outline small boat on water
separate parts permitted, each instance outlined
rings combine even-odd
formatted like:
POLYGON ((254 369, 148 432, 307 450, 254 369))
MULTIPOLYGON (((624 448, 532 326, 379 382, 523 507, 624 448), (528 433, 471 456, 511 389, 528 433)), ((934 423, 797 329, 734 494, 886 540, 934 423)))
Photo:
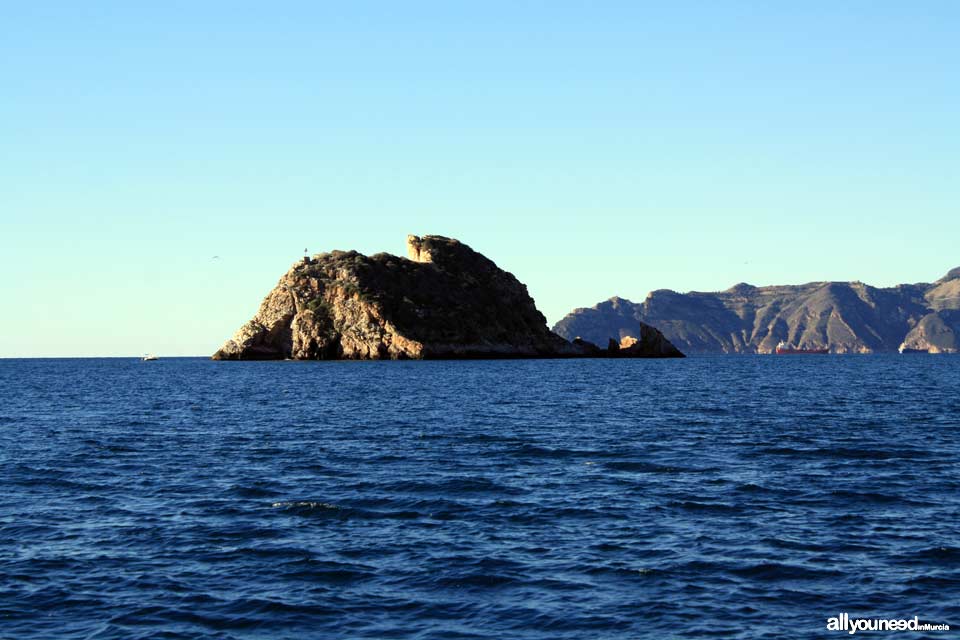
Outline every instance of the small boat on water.
POLYGON ((141 361, 145 362, 150 361, 155 361, 159 359, 156 355, 150 354, 144 354, 146 355, 142 356, 141 361))
POLYGON ((925 349, 920 349, 907 347, 905 344, 901 344, 898 349, 899 354, 927 354, 930 352, 925 349))
POLYGON ((778 355, 812 354, 829 354, 829 347, 807 348, 793 347, 793 346, 781 341, 777 346, 775 352, 778 355))

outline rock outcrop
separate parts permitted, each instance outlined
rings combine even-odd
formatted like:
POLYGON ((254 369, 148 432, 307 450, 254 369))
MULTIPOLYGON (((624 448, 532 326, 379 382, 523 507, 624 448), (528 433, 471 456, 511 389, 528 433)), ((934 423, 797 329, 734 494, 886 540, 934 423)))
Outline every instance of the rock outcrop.
POLYGON ((263 301, 256 315, 212 356, 217 360, 286 359, 403 359, 582 357, 683 357, 658 331, 649 327, 636 344, 612 352, 581 342, 570 342, 550 331, 525 286, 490 260, 456 240, 438 236, 407 237, 408 259, 383 253, 369 256, 353 251, 335 251, 305 258, 293 265, 263 301))
POLYGON ((905 337, 900 347, 901 352, 956 353, 960 352, 960 268, 955 268, 925 291, 924 297, 930 312, 921 318, 905 337))
POLYGON ((658 327, 669 341, 687 353, 772 353, 780 341, 799 348, 828 348, 835 353, 860 353, 914 351, 937 353, 956 353, 960 347, 960 271, 958 267, 933 284, 907 284, 889 288, 877 288, 858 282, 821 282, 798 285, 757 287, 742 283, 725 291, 712 293, 694 292, 683 294, 668 290, 653 291, 641 304, 615 297, 589 308, 576 309, 557 323, 552 330, 564 337, 580 336, 591 341, 605 341, 608 336, 635 336, 646 323, 658 327))

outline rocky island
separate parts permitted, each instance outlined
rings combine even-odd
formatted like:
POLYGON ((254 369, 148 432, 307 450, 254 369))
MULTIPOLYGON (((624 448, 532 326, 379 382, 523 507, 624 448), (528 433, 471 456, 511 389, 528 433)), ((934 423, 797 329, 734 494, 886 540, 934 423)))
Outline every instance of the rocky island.
POLYGON ((772 353, 780 342, 804 349, 826 348, 835 353, 913 352, 940 353, 957 353, 960 348, 960 267, 933 283, 904 284, 880 289, 860 282, 815 282, 801 285, 757 286, 742 283, 720 292, 698 292, 680 293, 669 290, 654 291, 640 304, 616 296, 589 308, 576 309, 557 323, 552 330, 564 337, 581 336, 588 340, 635 334, 641 326, 651 324, 659 328, 667 339, 687 353, 709 354, 734 353, 772 353))
POLYGON ((334 251, 305 258, 294 264, 262 302, 256 315, 213 355, 214 360, 433 359, 476 358, 678 357, 682 355, 657 329, 640 323, 631 335, 605 336, 606 349, 580 339, 569 341, 549 330, 545 318, 537 309, 524 284, 484 256, 459 241, 439 236, 407 237, 408 259, 384 253, 367 256, 354 251, 334 251))

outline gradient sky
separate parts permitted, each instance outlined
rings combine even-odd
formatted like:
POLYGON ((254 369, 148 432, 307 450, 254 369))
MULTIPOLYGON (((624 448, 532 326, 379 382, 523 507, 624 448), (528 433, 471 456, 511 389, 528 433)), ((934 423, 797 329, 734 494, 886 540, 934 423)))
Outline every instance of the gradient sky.
POLYGON ((878 285, 935 280, 960 262, 960 2, 945 1, 615 2, 44 2, 4 3, 0 25, 0 271, 0 356, 171 355, 210 354, 255 312, 260 300, 307 246, 311 253, 337 248, 405 254, 406 233, 458 237, 524 281, 551 324, 570 310, 617 295, 641 301, 650 289, 719 290, 744 280, 757 285, 855 279, 878 285))

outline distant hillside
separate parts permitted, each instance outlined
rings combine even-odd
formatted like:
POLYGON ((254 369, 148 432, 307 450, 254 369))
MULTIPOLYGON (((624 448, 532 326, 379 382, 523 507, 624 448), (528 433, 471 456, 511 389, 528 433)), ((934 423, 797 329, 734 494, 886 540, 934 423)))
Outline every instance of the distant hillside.
POLYGON ((960 267, 932 284, 905 284, 890 288, 877 288, 858 282, 821 282, 798 285, 757 287, 741 283, 725 291, 712 293, 694 292, 683 294, 668 290, 653 291, 642 304, 615 297, 591 307, 575 309, 555 325, 553 331, 568 339, 578 337, 601 344, 611 336, 636 336, 641 322, 653 326, 684 353, 771 353, 781 341, 798 348, 828 347, 834 353, 894 352, 898 350, 956 354, 960 348, 960 267))

